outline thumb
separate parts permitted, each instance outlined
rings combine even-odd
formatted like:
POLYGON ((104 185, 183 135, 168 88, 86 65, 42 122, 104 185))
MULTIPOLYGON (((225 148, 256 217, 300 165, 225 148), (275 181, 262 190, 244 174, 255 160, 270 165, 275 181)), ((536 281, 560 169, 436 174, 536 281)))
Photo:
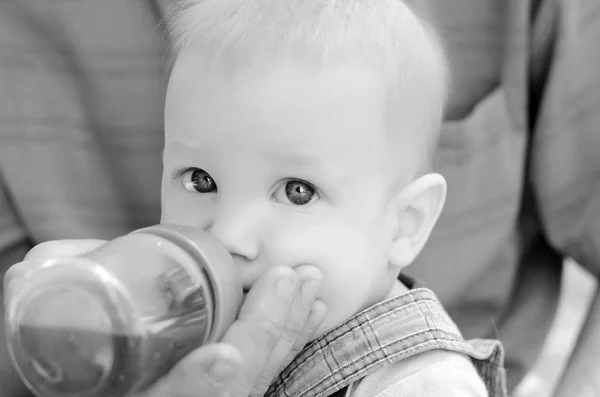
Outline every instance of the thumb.
POLYGON ((90 239, 62 240, 50 241, 39 244, 32 248, 25 256, 22 262, 17 263, 13 265, 6 271, 4 279, 4 290, 7 291, 9 285, 15 280, 19 279, 28 272, 36 268, 42 262, 47 259, 55 257, 72 257, 85 254, 94 250, 105 244, 106 240, 90 239))
POLYGON ((106 243, 106 240, 92 239, 65 239, 45 242, 37 245, 30 250, 25 256, 24 261, 33 260, 45 259, 53 257, 70 257, 82 255, 92 251, 100 247, 106 243))

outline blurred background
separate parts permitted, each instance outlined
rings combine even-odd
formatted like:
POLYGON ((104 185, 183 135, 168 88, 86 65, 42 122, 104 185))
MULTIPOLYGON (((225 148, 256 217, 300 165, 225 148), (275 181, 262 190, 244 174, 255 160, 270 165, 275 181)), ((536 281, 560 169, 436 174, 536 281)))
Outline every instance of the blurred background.
MULTIPOLYGON (((169 0, 0 0, 0 189, 7 187, 0 199, 0 266, 15 263, 34 243, 61 238, 110 238, 158 220, 161 163, 163 98, 166 81, 164 51, 157 25, 169 0)), ((453 213, 447 218, 444 244, 438 251, 442 260, 449 251, 457 264, 479 259, 467 249, 478 239, 485 240, 481 257, 490 258, 508 241, 516 241, 514 218, 521 203, 521 164, 524 133, 512 130, 512 119, 503 114, 519 106, 514 93, 519 93, 525 56, 521 51, 535 38, 543 51, 553 48, 544 40, 551 36, 554 20, 549 12, 538 12, 535 31, 523 25, 536 10, 551 11, 556 1, 498 0, 431 0, 444 18, 438 27, 452 50, 448 51, 455 70, 454 85, 466 88, 456 92, 456 119, 465 118, 464 128, 452 128, 444 159, 452 175, 452 198, 453 213), (500 81, 507 76, 515 79, 504 102, 500 81), (514 46, 514 58, 506 59, 505 44, 514 46), (514 33, 514 37, 504 38, 504 33, 514 33), (497 191, 505 183, 506 191, 497 191)), ((571 261, 567 261, 558 313, 535 368, 518 387, 515 397, 547 397, 551 395, 569 358, 596 285, 588 273, 571 261)), ((556 168, 588 164, 597 167, 597 153, 590 144, 598 141, 597 107, 599 103, 594 86, 583 79, 581 95, 566 98, 582 107, 573 110, 585 126, 575 135, 552 135, 556 151, 548 152, 546 165, 560 164, 556 168)), ((573 12, 564 20, 570 22, 569 49, 580 49, 576 56, 590 54, 597 44, 600 1, 563 0, 562 5, 573 12)), ((566 218, 553 231, 563 240, 562 229, 577 228, 586 192, 598 186, 598 168, 580 171, 578 185, 568 185, 549 171, 559 182, 553 190, 567 192, 551 207, 566 218)), ((573 64, 583 68, 570 76, 596 74, 594 64, 586 58, 573 58, 573 64)), ((0 397, 15 397, 1 377, 3 352, 0 345, 0 397)), ((509 263, 512 252, 497 256, 498 263, 509 263)), ((447 270, 454 276, 455 271, 450 265, 447 270)))
POLYGON ((563 280, 563 291, 556 318, 553 327, 546 340, 544 349, 537 361, 535 368, 522 382, 517 389, 514 397, 547 397, 551 396, 573 348, 576 337, 583 324, 583 320, 591 302, 596 282, 588 273, 573 261, 567 259, 565 269, 565 276, 563 280))

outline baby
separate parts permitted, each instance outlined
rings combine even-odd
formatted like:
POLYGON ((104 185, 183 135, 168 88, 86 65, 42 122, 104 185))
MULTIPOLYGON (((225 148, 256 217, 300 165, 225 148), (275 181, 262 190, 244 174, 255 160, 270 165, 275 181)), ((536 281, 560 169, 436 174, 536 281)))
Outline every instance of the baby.
MULTIPOLYGON (((189 355, 145 396, 171 395, 300 397, 475 396, 506 396, 500 342, 480 340, 466 342, 433 293, 401 274, 422 250, 443 207, 446 190, 444 177, 429 171, 447 95, 447 73, 444 55, 431 28, 399 0, 186 0, 173 8, 168 21, 173 53, 173 65, 166 97, 164 163, 162 187, 162 222, 195 226, 213 235, 233 256, 246 296, 238 318, 223 337, 223 343, 204 345, 189 355), (274 284, 276 293, 253 307, 269 308, 294 321, 279 338, 284 349, 254 349, 251 342, 233 344, 234 337, 250 334, 251 305, 274 284), (234 386, 261 380, 259 388, 231 390, 192 386, 173 391, 182 384, 202 385, 197 378, 219 380, 226 371, 216 358, 208 371, 191 360, 229 345, 246 368, 257 369, 252 377, 229 371, 234 386), (256 355, 266 356, 282 369, 262 371, 256 355), (278 270, 280 279, 270 284, 264 280, 278 270), (278 354, 292 352, 291 363, 278 354)), ((103 242, 67 241, 68 252, 91 250, 103 242)), ((27 255, 29 259, 45 250, 38 246, 27 255)))
POLYGON ((318 268, 324 277, 312 309, 327 306, 327 315, 310 339, 317 340, 304 349, 273 383, 267 395, 304 396, 469 396, 504 395, 500 345, 489 340, 466 343, 431 291, 413 285, 399 273, 414 260, 426 242, 443 206, 446 189, 444 177, 428 171, 442 118, 447 89, 445 58, 432 30, 399 0, 190 0, 173 9, 169 22, 174 61, 166 99, 164 166, 162 190, 162 222, 184 224, 202 228, 216 237, 234 257, 245 291, 249 291, 259 277, 274 266, 297 267, 308 264, 318 268))

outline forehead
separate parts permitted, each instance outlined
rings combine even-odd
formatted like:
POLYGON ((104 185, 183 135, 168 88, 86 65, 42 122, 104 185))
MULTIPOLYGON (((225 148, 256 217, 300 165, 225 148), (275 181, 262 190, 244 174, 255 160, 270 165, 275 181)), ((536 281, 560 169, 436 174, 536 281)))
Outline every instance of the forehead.
POLYGON ((233 75, 206 68, 198 57, 190 55, 180 58, 173 69, 167 94, 166 113, 166 140, 185 143, 189 146, 245 143, 260 141, 264 144, 303 147, 332 145, 347 146, 351 143, 360 144, 385 138, 386 128, 386 101, 385 88, 380 79, 369 69, 358 65, 323 68, 319 70, 307 69, 292 63, 276 63, 259 71, 251 70, 233 75))

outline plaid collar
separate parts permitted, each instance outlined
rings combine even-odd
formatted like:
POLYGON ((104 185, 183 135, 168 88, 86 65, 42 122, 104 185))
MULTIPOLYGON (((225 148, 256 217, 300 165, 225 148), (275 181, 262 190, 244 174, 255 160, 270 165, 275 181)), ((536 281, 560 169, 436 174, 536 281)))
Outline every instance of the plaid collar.
POLYGON ((348 386, 383 367, 415 355, 434 349, 444 349, 469 355, 486 385, 490 396, 507 396, 504 366, 504 353, 499 341, 477 339, 466 342, 455 324, 446 312, 433 292, 425 288, 416 288, 402 295, 380 303, 356 315, 343 324, 314 341, 298 354, 270 387, 264 397, 326 397, 338 392, 343 396, 348 386))
POLYGON ((384 366, 424 351, 451 345, 459 348, 464 342, 458 329, 446 313, 433 292, 424 288, 417 288, 402 295, 380 303, 356 315, 343 324, 308 345, 280 375, 267 392, 266 397, 321 397, 328 396, 384 366))

